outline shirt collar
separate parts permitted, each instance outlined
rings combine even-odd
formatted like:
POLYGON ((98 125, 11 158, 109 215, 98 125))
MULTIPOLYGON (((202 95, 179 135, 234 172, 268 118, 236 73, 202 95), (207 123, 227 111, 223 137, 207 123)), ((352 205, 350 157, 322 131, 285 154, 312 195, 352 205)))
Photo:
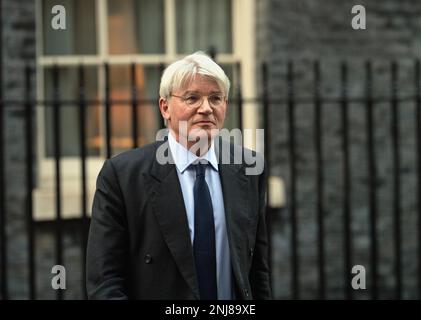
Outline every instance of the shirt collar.
POLYGON ((218 170, 218 163, 215 152, 214 142, 212 139, 211 145, 208 151, 202 157, 198 157, 187 149, 182 145, 178 142, 176 140, 170 130, 168 134, 168 139, 170 150, 176 166, 178 170, 182 173, 193 163, 200 159, 206 160, 217 172, 218 170))

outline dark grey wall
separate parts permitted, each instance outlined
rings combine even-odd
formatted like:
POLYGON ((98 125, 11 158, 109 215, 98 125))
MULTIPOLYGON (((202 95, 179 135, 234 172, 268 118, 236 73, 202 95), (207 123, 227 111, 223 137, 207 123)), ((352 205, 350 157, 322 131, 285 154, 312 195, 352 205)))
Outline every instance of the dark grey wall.
MULTIPOLYGON (((12 105, 8 104, 4 115, 5 147, 5 170, 7 227, 8 249, 8 274, 10 298, 25 298, 27 293, 27 286, 26 286, 28 271, 26 267, 27 257, 26 245, 27 241, 25 229, 26 228, 24 215, 25 203, 25 170, 24 163, 25 159, 24 144, 24 121, 22 112, 18 104, 12 105)), ((24 74, 23 69, 24 63, 30 63, 34 68, 35 64, 35 26, 34 1, 30 0, 17 1, 7 0, 2 0, 2 20, 3 36, 1 40, 3 53, 3 81, 2 85, 5 101, 20 100, 24 97, 24 74)))
MULTIPOLYGON (((421 56, 420 38, 421 30, 421 1, 364 1, 306 0, 289 1, 285 0, 259 1, 257 29, 258 61, 269 61, 270 87, 269 92, 273 98, 286 97, 286 62, 291 59, 295 64, 295 95, 310 98, 314 89, 313 83, 312 62, 320 59, 322 70, 322 95, 336 97, 340 95, 339 63, 346 60, 350 65, 349 84, 349 96, 360 96, 364 94, 364 62, 368 59, 373 60, 374 70, 374 96, 390 96, 390 61, 395 60, 401 65, 398 88, 402 94, 410 95, 415 93, 413 81, 414 74, 413 59, 421 56), (351 7, 356 4, 364 5, 367 13, 367 30, 353 30, 351 26, 351 7)), ((329 298, 342 298, 344 290, 343 247, 343 192, 340 109, 337 103, 323 104, 323 153, 325 175, 326 267, 326 274, 329 298)), ((297 168, 298 172, 297 193, 299 229, 301 291, 304 298, 316 298, 317 286, 317 270, 316 247, 317 241, 316 210, 315 165, 313 125, 314 121, 314 108, 312 104, 298 103, 296 109, 297 168)), ((377 103, 375 107, 375 138, 378 163, 378 211, 379 219, 378 232, 380 265, 379 285, 380 297, 385 298, 393 297, 394 288, 393 267, 394 260, 392 239, 393 231, 392 211, 393 203, 392 160, 390 123, 391 115, 390 103, 377 103)), ((413 100, 400 104, 401 162, 402 196, 401 201, 403 274, 404 298, 416 298, 416 238, 415 158, 414 105, 413 100)), ((350 127, 352 186, 351 191, 353 246, 353 264, 363 264, 367 270, 368 290, 371 271, 369 263, 367 160, 365 121, 365 105, 360 103, 350 104, 350 127)), ((290 240, 289 215, 286 210, 274 227, 274 273, 276 298, 288 298, 290 286, 290 240)), ((290 187, 287 124, 287 110, 284 103, 271 103, 272 139, 271 173, 286 179, 288 192, 290 187)), ((367 297, 367 292, 354 292, 357 299, 367 297)))

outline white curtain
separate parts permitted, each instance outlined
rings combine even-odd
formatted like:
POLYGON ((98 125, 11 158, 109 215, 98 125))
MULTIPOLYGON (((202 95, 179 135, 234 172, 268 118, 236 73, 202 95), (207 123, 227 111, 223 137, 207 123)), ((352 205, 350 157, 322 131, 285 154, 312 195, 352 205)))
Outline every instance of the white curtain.
POLYGON ((177 47, 177 53, 191 53, 198 50, 206 51, 211 47, 215 48, 217 53, 228 53, 232 52, 232 39, 231 16, 231 0, 176 0, 177 47))
POLYGON ((108 0, 108 19, 109 51, 112 54, 160 54, 164 53, 164 20, 163 22, 164 11, 163 0, 108 0))

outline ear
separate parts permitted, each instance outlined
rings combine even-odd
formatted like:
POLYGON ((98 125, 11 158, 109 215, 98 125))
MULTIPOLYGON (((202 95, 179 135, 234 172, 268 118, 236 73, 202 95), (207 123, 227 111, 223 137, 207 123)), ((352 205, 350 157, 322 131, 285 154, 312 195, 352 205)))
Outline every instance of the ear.
POLYGON ((168 121, 170 118, 170 114, 169 109, 168 100, 162 97, 160 97, 159 100, 159 106, 161 114, 164 119, 168 121))

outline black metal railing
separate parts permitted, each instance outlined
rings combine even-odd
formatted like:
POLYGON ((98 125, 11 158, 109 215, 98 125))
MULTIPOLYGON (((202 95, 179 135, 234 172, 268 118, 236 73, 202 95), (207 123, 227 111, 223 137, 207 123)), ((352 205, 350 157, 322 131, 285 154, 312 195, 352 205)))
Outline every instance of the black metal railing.
MULTIPOLYGON (((4 125, 3 127, 4 119, 4 95, 2 83, 3 83, 3 65, 4 64, 0 63, 0 259, 1 263, 0 268, 0 292, 2 299, 8 299, 7 274, 7 252, 6 221, 5 193, 5 189, 4 152, 5 149, 4 144, 4 125)), ((3 11, 3 7, 0 2, 0 22, 2 21, 3 11)), ((3 33, 3 28, 2 23, 0 23, 0 36, 2 37, 3 33)), ((3 50, 0 50, 0 61, 3 61, 3 50)))
MULTIPOLYGON (((413 102, 415 106, 414 122, 415 150, 408 150, 414 157, 416 181, 417 206, 413 213, 417 220, 417 246, 411 253, 414 261, 417 261, 417 273, 411 274, 412 280, 418 282, 416 295, 421 296, 421 180, 421 124, 420 61, 414 61, 414 94, 401 95, 398 86, 399 65, 396 61, 389 64, 390 83, 389 96, 385 95, 373 97, 373 64, 370 60, 365 63, 364 85, 365 95, 350 97, 349 92, 349 65, 343 61, 339 66, 340 80, 340 97, 322 97, 321 92, 322 82, 320 64, 317 60, 313 65, 312 74, 314 91, 312 96, 297 97, 296 83, 294 66, 299 63, 286 62, 285 97, 273 99, 268 92, 268 80, 263 81, 263 95, 260 102, 264 107, 264 129, 274 128, 270 121, 269 105, 286 106, 287 145, 289 178, 287 182, 288 199, 287 208, 289 213, 290 243, 290 298, 299 299, 305 289, 300 282, 300 248, 298 237, 300 226, 297 195, 300 191, 297 184, 298 177, 297 158, 297 107, 298 103, 314 105, 313 137, 314 141, 315 170, 314 179, 316 195, 315 205, 317 233, 316 253, 317 257, 317 293, 314 298, 325 299, 327 292, 326 262, 326 201, 324 189, 326 185, 325 174, 326 161, 323 156, 326 147, 323 143, 324 139, 322 108, 326 104, 337 104, 340 109, 340 131, 342 162, 342 186, 343 241, 344 299, 352 299, 355 292, 351 286, 354 247, 351 223, 353 216, 351 199, 353 178, 351 174, 351 152, 350 131, 352 127, 352 120, 350 116, 350 105, 356 103, 365 106, 366 140, 367 193, 369 253, 369 292, 372 299, 379 299, 379 270, 380 266, 379 249, 380 245, 379 241, 378 168, 380 161, 385 161, 376 154, 376 127, 375 113, 376 104, 387 102, 390 106, 390 138, 392 158, 392 218, 393 257, 394 261, 393 274, 395 298, 402 299, 404 290, 403 279, 402 205, 401 152, 402 141, 400 123, 401 102, 413 102)), ((271 140, 273 135, 267 134, 264 147, 273 147, 271 140)), ((262 65, 262 74, 267 77, 268 65, 262 65)), ((272 160, 267 151, 266 158, 272 160)), ((276 163, 271 163, 270 168, 276 163)))
POLYGON ((372 299, 377 299, 378 295, 378 286, 377 282, 378 274, 378 252, 377 229, 376 230, 378 209, 377 208, 377 190, 376 188, 377 172, 376 158, 374 140, 374 116, 373 111, 374 103, 372 95, 373 84, 372 83, 372 74, 373 74, 371 62, 367 62, 365 66, 366 70, 366 121, 367 143, 368 167, 368 180, 369 198, 368 196, 369 212, 370 238, 371 249, 370 256, 371 273, 372 299))
MULTIPOLYGON (((342 62, 341 67, 341 120, 343 132, 342 142, 343 164, 343 172, 344 188, 343 192, 344 196, 343 204, 344 220, 344 270, 351 270, 352 266, 352 258, 351 254, 352 250, 351 225, 351 206, 350 195, 351 189, 350 178, 351 174, 350 167, 350 156, 349 133, 349 114, 348 91, 347 92, 348 84, 348 68, 346 64, 342 62)), ((345 286, 345 298, 349 300, 352 296, 351 286, 345 286)), ((351 277, 349 272, 345 272, 344 277, 344 283, 351 283, 351 277)), ((323 204, 321 209, 319 207, 319 220, 323 220, 323 204)), ((318 161, 318 166, 320 166, 320 172, 322 169, 320 158, 318 161)), ((323 252, 324 245, 321 245, 320 251, 323 252)), ((318 202, 319 200, 324 195, 318 195, 318 202)), ((323 238, 322 233, 318 237, 323 238)), ((319 239, 320 244, 323 240, 319 239)), ((320 186, 324 183, 320 182, 320 186)), ((320 284, 321 288, 324 285, 320 284)))

